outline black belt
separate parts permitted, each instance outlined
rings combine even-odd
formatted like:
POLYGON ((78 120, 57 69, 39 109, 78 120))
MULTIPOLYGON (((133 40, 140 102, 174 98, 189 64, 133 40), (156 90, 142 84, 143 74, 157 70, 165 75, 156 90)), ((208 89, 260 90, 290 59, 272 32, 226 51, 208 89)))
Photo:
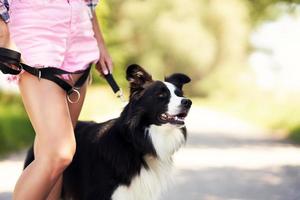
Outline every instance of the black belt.
POLYGON ((0 71, 5 74, 9 74, 16 75, 20 73, 22 69, 35 76, 41 78, 47 79, 54 82, 58 85, 64 90, 65 90, 67 94, 67 98, 69 102, 74 103, 78 102, 80 98, 79 90, 88 78, 91 68, 91 64, 86 70, 80 70, 73 72, 66 71, 58 68, 53 67, 39 68, 32 67, 20 62, 21 58, 21 53, 8 49, 4 48, 0 48, 0 71), (57 76, 57 75, 68 74, 78 74, 83 73, 81 77, 77 80, 73 86, 57 76), (74 92, 77 96, 77 101, 72 101, 69 97, 74 92), (12 69, 11 65, 15 66, 18 69, 12 69))

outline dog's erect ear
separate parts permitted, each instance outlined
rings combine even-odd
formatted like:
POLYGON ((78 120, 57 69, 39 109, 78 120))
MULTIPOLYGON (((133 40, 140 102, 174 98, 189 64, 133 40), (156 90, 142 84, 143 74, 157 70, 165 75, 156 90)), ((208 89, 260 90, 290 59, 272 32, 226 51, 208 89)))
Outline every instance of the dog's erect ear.
POLYGON ((126 73, 126 77, 130 84, 130 88, 134 90, 135 89, 137 89, 142 88, 142 87, 145 83, 153 81, 152 80, 152 78, 150 74, 145 71, 142 67, 136 64, 131 64, 133 65, 128 66, 126 73))
POLYGON ((191 80, 187 75, 179 73, 176 73, 172 75, 165 78, 165 81, 171 83, 180 89, 182 89, 183 85, 190 82, 191 80))

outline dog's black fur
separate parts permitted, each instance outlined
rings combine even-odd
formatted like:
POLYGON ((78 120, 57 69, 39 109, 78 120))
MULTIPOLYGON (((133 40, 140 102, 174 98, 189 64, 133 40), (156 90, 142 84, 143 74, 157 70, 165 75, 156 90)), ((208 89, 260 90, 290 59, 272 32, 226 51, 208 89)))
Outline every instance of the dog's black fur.
MULTIPOLYGON (((171 122, 164 121, 159 116, 163 113, 167 112, 171 94, 164 82, 158 81, 153 81, 152 78, 144 69, 137 65, 132 65, 127 68, 127 79, 130 84, 130 100, 122 112, 119 118, 114 119, 101 123, 79 121, 75 129, 76 141, 77 142, 76 153, 71 164, 65 171, 63 175, 63 193, 64 199, 85 200, 111 200, 114 192, 120 185, 129 186, 134 178, 140 174, 142 168, 149 169, 145 156, 150 156, 160 160, 157 150, 150 136, 149 126, 153 125, 160 126, 171 122)), ((176 95, 184 99, 182 89, 183 84, 187 83, 191 80, 185 75, 181 74, 175 74, 165 79, 176 87, 176 95)), ((25 163, 25 167, 30 164, 34 158, 32 149, 29 149, 25 163)), ((186 129, 184 125, 172 122, 175 128, 179 129, 186 139, 186 129)), ((191 104, 190 100, 184 104, 181 109, 187 114, 191 104)))

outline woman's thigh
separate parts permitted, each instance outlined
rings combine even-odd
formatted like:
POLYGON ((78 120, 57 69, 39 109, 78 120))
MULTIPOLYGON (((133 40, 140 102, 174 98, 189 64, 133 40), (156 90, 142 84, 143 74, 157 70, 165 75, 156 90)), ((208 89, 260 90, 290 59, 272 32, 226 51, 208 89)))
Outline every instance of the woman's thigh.
POLYGON ((36 133, 36 141, 38 145, 36 154, 37 158, 41 154, 48 153, 54 150, 60 149, 66 153, 72 153, 75 149, 75 142, 74 133, 65 92, 57 85, 53 82, 45 79, 38 80, 38 78, 26 72, 20 74, 19 87, 24 106, 36 133))

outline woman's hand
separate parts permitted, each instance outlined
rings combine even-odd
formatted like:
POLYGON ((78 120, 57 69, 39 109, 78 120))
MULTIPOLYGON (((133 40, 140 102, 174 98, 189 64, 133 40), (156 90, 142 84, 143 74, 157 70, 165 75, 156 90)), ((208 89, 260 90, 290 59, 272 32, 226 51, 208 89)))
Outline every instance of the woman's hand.
POLYGON ((112 73, 113 69, 113 63, 110 55, 107 49, 104 45, 100 45, 99 47, 100 55, 99 60, 96 65, 96 69, 98 70, 100 74, 106 75, 110 73, 112 73))

